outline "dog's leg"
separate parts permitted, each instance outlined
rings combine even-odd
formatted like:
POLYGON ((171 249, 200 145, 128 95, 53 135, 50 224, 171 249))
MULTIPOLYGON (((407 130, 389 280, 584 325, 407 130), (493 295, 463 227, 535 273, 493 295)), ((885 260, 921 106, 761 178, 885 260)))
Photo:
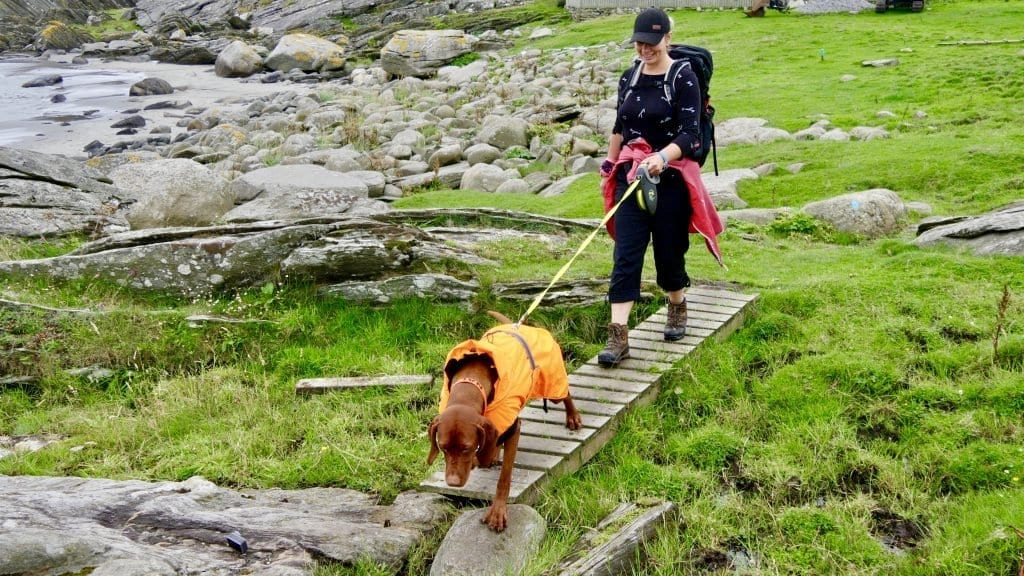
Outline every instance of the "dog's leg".
POLYGON ((511 481, 520 432, 520 422, 516 420, 514 433, 504 442, 504 450, 501 470, 494 499, 490 508, 482 519, 491 529, 497 532, 503 532, 507 525, 507 501, 510 491, 511 481))
POLYGON ((568 395, 561 401, 565 402, 566 420, 565 424, 568 429, 573 430, 579 430, 582 426, 582 418, 580 413, 576 407, 570 395, 568 395))

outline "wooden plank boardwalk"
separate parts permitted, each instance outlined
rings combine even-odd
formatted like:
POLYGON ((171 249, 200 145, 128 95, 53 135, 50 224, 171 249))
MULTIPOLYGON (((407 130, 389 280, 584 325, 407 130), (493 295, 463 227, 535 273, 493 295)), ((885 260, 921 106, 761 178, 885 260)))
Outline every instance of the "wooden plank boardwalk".
MULTIPOLYGON (((747 310, 759 295, 708 288, 692 288, 687 291, 688 316, 687 335, 677 342, 664 342, 662 331, 666 318, 666 308, 661 309, 632 329, 629 334, 631 357, 612 370, 598 366, 596 355, 569 375, 570 391, 583 417, 583 428, 575 432, 565 428, 563 406, 549 403, 549 412, 543 412, 540 399, 532 402, 521 412, 522 427, 509 498, 510 503, 533 503, 541 490, 554 478, 574 472, 591 458, 612 438, 619 422, 629 410, 652 401, 660 391, 659 376, 709 338, 723 339, 743 324, 747 310)), ((443 481, 443 457, 439 468, 418 487, 422 490, 475 500, 492 500, 501 466, 474 470, 465 486, 457 488, 450 487, 443 481)))

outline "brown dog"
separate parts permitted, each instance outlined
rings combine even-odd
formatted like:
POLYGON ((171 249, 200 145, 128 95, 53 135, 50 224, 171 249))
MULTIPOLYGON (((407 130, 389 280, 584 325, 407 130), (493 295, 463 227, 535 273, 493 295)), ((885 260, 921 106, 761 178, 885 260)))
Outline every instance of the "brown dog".
POLYGON ((427 428, 431 446, 427 462, 432 464, 440 450, 445 456, 445 481, 449 486, 458 487, 465 485, 473 467, 487 468, 495 463, 499 448, 505 448, 495 498, 482 521, 499 533, 507 527, 507 501, 520 432, 518 414, 530 399, 545 398, 554 402, 565 402, 566 428, 577 431, 583 422, 569 394, 568 379, 560 347, 547 330, 514 324, 506 317, 496 312, 487 313, 504 324, 490 330, 479 340, 467 340, 456 346, 449 354, 445 364, 445 382, 441 394, 440 413, 427 428))

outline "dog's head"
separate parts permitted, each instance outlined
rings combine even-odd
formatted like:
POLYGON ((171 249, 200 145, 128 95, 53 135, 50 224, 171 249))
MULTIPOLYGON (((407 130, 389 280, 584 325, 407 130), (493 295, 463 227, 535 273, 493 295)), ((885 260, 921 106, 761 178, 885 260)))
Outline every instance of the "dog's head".
POLYGON ((454 487, 462 487, 468 481, 471 470, 480 465, 489 466, 495 455, 496 449, 497 431, 491 422, 485 417, 464 406, 450 406, 433 420, 428 429, 431 446, 427 461, 431 465, 439 452, 443 452, 445 460, 445 480, 447 485, 454 487))

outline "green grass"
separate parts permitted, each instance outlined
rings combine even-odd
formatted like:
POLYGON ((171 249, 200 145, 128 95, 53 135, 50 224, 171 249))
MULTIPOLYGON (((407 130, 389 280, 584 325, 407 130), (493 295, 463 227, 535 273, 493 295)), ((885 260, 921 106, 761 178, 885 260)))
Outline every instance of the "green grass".
MULTIPOLYGON (((1024 529, 1024 258, 980 257, 944 248, 917 249, 911 230, 877 242, 842 236, 799 215, 767 228, 738 224, 720 237, 728 269, 719 268, 696 241, 689 254, 688 270, 697 281, 735 282, 762 295, 746 325, 724 342, 708 342, 662 378, 662 393, 653 404, 628 414, 610 443, 578 472, 556 480, 535 505, 551 525, 543 549, 530 563, 528 575, 550 571, 582 533, 623 501, 675 500, 684 523, 661 530, 637 575, 730 573, 729 558, 749 558, 752 574, 1017 575, 1024 547, 1014 528, 1024 529), (1012 297, 1004 314, 998 313, 1004 287, 1012 297)), ((56 306, 109 310, 105 315, 78 317, 0 307, 0 374, 33 376, 37 382, 0 389, 0 434, 57 433, 69 437, 57 446, 0 460, 0 472, 177 480, 197 473, 227 486, 341 486, 376 493, 385 502, 427 476, 425 426, 436 409, 436 386, 296 397, 294 380, 306 377, 433 373, 451 346, 490 327, 485 308, 516 314, 519 307, 484 294, 471 309, 413 301, 368 308, 318 296, 314 285, 274 285, 204 301, 141 297, 104 285, 0 284, 3 297, 56 306), (184 316, 201 311, 273 323, 189 326, 184 316), (90 365, 108 367, 114 374, 94 381, 64 371, 90 365)), ((839 128, 885 125, 892 137, 868 142, 781 142, 719 150, 723 169, 806 162, 805 169, 742 182, 738 194, 754 207, 800 206, 809 201, 873 187, 891 188, 906 200, 930 203, 936 214, 977 214, 1020 199, 1024 189, 1022 45, 937 46, 941 40, 1019 38, 1024 4, 991 0, 929 3, 927 11, 805 16, 771 13, 764 19, 745 19, 737 12, 676 12, 677 40, 709 46, 715 53, 713 96, 720 118, 759 117, 793 132, 826 115, 839 128), (863 68, 861 60, 899 57, 897 68, 863 68)), ((435 190, 404 198, 400 207, 495 207, 563 217, 597 218, 602 214, 596 176, 587 176, 558 199, 435 190)), ((473 270, 484 285, 515 280, 548 280, 587 234, 581 231, 555 247, 525 240, 495 242, 483 251, 500 265, 473 270)), ((602 348, 607 309, 541 307, 530 319, 556 333, 574 367, 602 348)), ((516 46, 547 48, 621 41, 629 34, 630 15, 582 21, 555 20, 556 36, 516 46)), ((567 274, 570 279, 604 278, 609 273, 611 243, 601 234, 567 274)), ((71 250, 79 240, 44 243, 0 239, 0 259, 45 257, 71 250)), ((425 574, 436 538, 418 548, 405 574, 425 574)), ((316 574, 389 574, 378 566, 317 567, 316 574)), ((639 305, 636 317, 646 317, 659 303, 639 305)))

